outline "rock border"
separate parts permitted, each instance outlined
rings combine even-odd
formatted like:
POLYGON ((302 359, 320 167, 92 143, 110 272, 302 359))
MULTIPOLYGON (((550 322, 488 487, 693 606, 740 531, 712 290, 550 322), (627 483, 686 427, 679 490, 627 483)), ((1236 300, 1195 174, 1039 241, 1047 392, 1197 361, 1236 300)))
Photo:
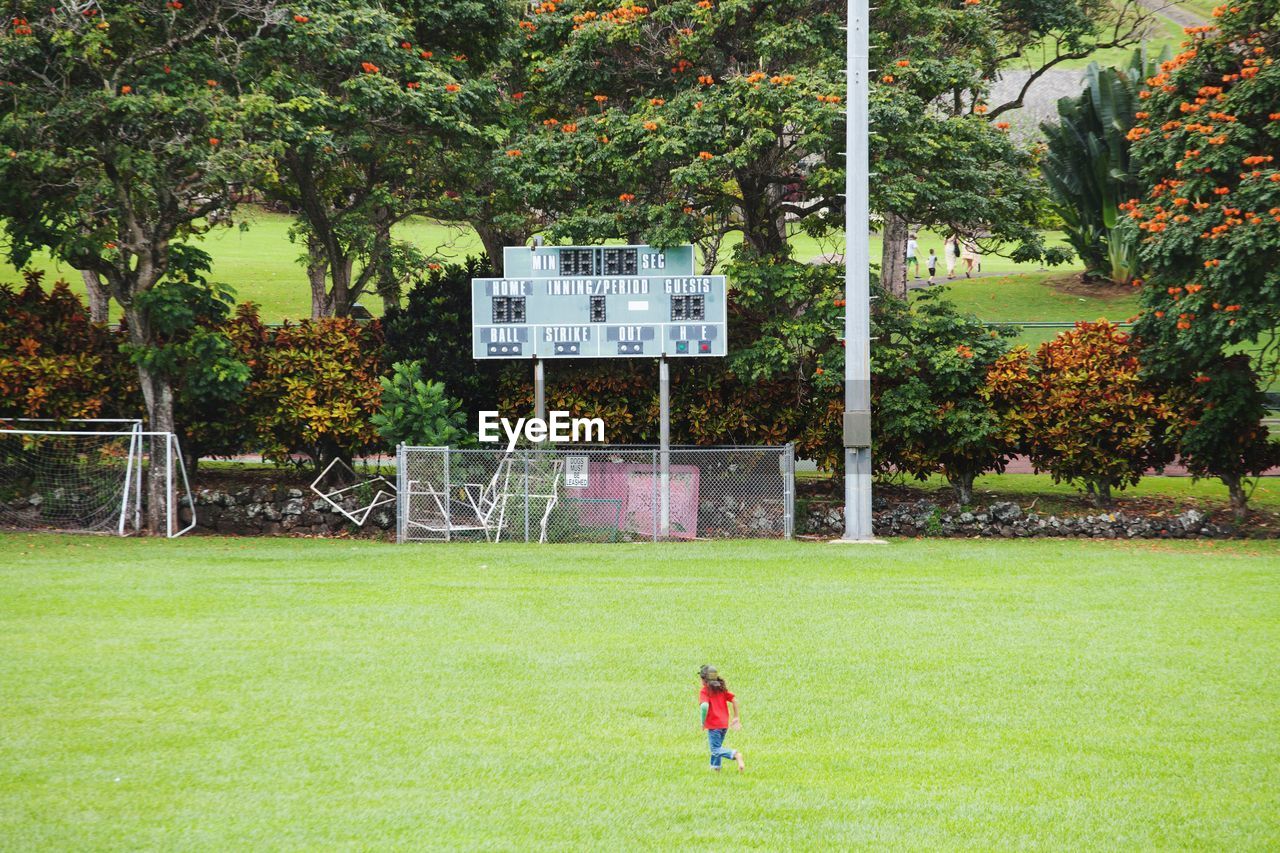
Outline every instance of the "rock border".
MULTIPOLYGON (((1190 509, 1175 516, 1149 515, 1120 511, 1074 516, 1062 516, 1024 511, 1020 505, 1012 501, 996 502, 984 508, 945 507, 927 499, 892 504, 881 497, 873 501, 873 530, 879 536, 953 538, 1027 538, 1040 537, 1114 539, 1238 538, 1241 534, 1235 527, 1218 524, 1201 511, 1190 509)), ((808 513, 802 515, 798 532, 818 536, 839 536, 843 531, 843 510, 838 504, 810 502, 808 513)))

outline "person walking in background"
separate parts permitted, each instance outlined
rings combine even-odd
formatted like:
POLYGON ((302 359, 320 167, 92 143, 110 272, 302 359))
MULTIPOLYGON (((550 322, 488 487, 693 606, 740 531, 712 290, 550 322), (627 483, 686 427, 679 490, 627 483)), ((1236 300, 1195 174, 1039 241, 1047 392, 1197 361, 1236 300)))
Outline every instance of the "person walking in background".
POLYGON ((720 771, 723 758, 727 758, 736 761, 740 773, 746 769, 742 751, 728 748, 723 745, 728 728, 741 729, 741 718, 734 694, 728 690, 726 682, 719 675, 715 667, 704 665, 698 670, 702 684, 699 701, 703 729, 707 732, 710 751, 710 766, 713 771, 720 771))
POLYGON ((928 277, 927 282, 930 286, 934 283, 937 270, 938 258, 934 249, 930 248, 927 260, 927 265, 928 277))
POLYGON ((909 274, 912 267, 914 267, 914 278, 920 279, 920 268, 918 256, 918 235, 915 233, 911 233, 906 244, 906 260, 905 271, 909 274))
POLYGON ((960 244, 960 256, 965 266, 965 278, 971 278, 973 272, 980 271, 980 257, 979 250, 975 241, 970 237, 965 237, 960 244))
POLYGON ((952 231, 946 238, 944 242, 944 253, 948 280, 953 280, 957 262, 960 256, 960 249, 958 236, 952 231))

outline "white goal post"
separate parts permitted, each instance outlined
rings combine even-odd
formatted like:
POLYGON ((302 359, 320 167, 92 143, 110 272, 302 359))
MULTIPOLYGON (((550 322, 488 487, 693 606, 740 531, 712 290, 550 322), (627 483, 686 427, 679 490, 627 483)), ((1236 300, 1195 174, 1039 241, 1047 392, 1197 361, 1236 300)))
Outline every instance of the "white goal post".
POLYGON ((0 529, 114 533, 123 537, 143 530, 144 474, 161 465, 165 482, 162 516, 164 533, 170 539, 184 534, 196 526, 195 501, 175 433, 145 430, 140 420, 103 419, 60 421, 0 418, 0 529), (180 527, 179 487, 191 514, 188 525, 180 527), (59 425, 75 425, 69 430, 59 425))

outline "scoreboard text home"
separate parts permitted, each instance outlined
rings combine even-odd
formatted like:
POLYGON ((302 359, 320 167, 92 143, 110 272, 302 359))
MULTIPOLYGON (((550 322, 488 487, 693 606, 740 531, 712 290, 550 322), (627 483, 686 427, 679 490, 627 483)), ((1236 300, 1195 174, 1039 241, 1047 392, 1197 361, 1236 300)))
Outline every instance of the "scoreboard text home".
POLYGON ((724 356, 727 352, 726 278, 695 274, 692 245, 660 250, 647 246, 538 247, 505 247, 503 278, 472 279, 473 349, 474 358, 560 358, 724 356))

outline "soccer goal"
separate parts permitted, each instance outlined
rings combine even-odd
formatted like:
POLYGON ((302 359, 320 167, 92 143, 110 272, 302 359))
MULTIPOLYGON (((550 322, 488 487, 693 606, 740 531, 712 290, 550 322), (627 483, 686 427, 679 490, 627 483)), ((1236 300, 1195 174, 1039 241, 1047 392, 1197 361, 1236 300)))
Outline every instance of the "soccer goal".
POLYGON ((143 531, 146 488, 143 483, 152 472, 164 479, 161 516, 164 535, 173 538, 188 532, 196 523, 194 501, 176 435, 169 432, 146 431, 138 420, 103 420, 45 421, 29 419, 6 419, 0 422, 0 527, 19 530, 113 533, 123 536, 143 531), (180 509, 184 506, 190 511, 187 525, 181 526, 180 509))

